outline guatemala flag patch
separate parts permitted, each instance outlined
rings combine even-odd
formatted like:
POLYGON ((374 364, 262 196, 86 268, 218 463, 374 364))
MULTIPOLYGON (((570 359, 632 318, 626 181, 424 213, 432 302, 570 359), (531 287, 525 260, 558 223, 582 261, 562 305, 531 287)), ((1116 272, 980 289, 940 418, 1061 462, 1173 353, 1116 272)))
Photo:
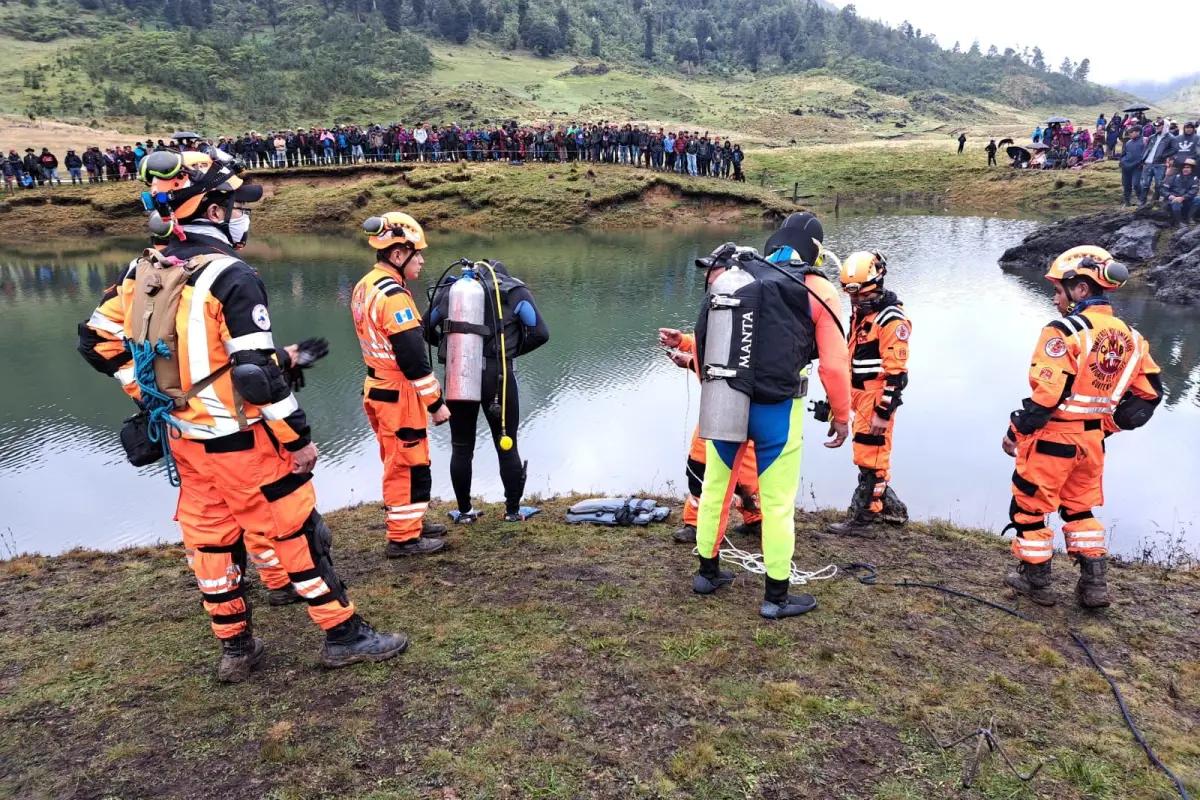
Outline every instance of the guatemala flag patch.
POLYGON ((397 323, 400 324, 411 323, 415 319, 413 310, 410 308, 406 308, 395 312, 394 317, 397 323))

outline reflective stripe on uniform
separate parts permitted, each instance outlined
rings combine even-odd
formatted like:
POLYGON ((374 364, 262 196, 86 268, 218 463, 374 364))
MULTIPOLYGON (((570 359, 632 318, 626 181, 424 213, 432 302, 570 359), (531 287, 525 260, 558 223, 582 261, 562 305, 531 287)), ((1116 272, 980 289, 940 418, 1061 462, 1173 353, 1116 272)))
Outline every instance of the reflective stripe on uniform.
POLYGON ((136 372, 135 367, 131 366, 117 370, 114 374, 114 378, 116 378, 123 387, 135 381, 136 377, 136 372))
MULTIPOLYGON (((176 416, 172 416, 171 424, 177 427, 182 435, 190 439, 202 440, 216 438, 226 435, 231 432, 222 425, 206 425, 181 419, 176 416)), ((247 426, 257 423, 260 418, 256 417, 247 420, 247 426)), ((239 429, 235 421, 234 427, 235 431, 239 429)))
MULTIPOLYGON (((223 272, 238 260, 231 257, 214 259, 206 265, 193 285, 188 315, 188 363, 190 382, 194 384, 202 380, 215 369, 209 360, 209 333, 206 321, 206 302, 210 295, 212 285, 223 272)), ((201 437, 194 436, 190 438, 211 438, 239 431, 238 421, 223 404, 216 393, 215 385, 209 385, 197 396, 214 420, 213 426, 200 425, 195 427, 211 429, 211 434, 201 437)), ((180 424, 180 429, 187 435, 187 431, 180 424)))
POLYGON ((293 586, 298 594, 305 599, 312 599, 320 596, 329 593, 329 588, 323 578, 319 577, 308 580, 293 582, 293 586))
POLYGON ((266 406, 262 406, 260 410, 265 419, 275 421, 282 420, 299 409, 299 404, 294 394, 289 393, 287 397, 275 403, 266 406))
POLYGON ((272 332, 257 332, 230 339, 224 342, 225 349, 228 354, 248 350, 275 350, 272 332))
POLYGON ((98 310, 92 312, 92 314, 87 323, 89 327, 115 335, 121 339, 125 339, 125 332, 122 324, 114 321, 105 316, 98 310))
POLYGON ((1016 548, 1021 555, 1036 558, 1049 556, 1053 556, 1053 545, 1051 540, 1033 540, 1018 538, 1015 540, 1016 548))

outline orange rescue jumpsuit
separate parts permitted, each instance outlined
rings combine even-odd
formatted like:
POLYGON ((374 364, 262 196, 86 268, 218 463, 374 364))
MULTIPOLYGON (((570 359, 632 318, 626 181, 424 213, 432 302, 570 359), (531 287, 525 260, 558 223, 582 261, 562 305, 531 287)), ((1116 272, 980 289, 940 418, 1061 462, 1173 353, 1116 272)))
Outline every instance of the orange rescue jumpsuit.
MULTIPOLYGON (((695 527, 697 524, 700 498, 706 468, 707 442, 701 439, 697 427, 692 436, 686 468, 689 491, 683 511, 683 524, 695 527)), ((744 523, 751 524, 761 522, 762 516, 759 504, 759 485, 756 459, 753 443, 749 442, 742 463, 735 491, 735 502, 740 503, 744 523)), ((677 349, 693 356, 689 371, 699 377, 695 356, 695 338, 693 334, 684 334, 677 349)))
POLYGON ((1081 312, 1050 323, 1042 331, 1028 371, 1032 394, 1022 411, 1014 412, 1007 436, 1017 443, 1016 468, 1012 476, 1011 529, 1017 531, 1011 549, 1018 559, 1033 564, 1049 561, 1053 554, 1053 533, 1046 523, 1046 514, 1059 511, 1068 554, 1095 557, 1106 556, 1105 527, 1094 518, 1092 508, 1103 504, 1104 438, 1118 429, 1111 415, 1127 392, 1150 402, 1161 398, 1160 370, 1151 357, 1148 341, 1113 314, 1111 306, 1105 302, 1088 306, 1081 312))
MULTIPOLYGON (((106 289, 99 305, 88 320, 79 324, 79 351, 95 369, 116 379, 125 393, 136 401, 141 393, 134 378, 134 369, 131 355, 125 346, 124 311, 123 300, 133 289, 135 280, 134 261, 125 271, 121 282, 106 289)), ((245 543, 250 560, 256 567, 265 586, 271 590, 284 588, 291 582, 272 545, 262 534, 255 531, 245 531, 245 543)), ((187 548, 188 567, 194 564, 194 549, 187 548)))
POLYGON ((430 500, 432 483, 427 428, 428 413, 436 412, 444 402, 439 384, 429 362, 418 309, 399 272, 389 266, 378 263, 354 288, 351 304, 353 318, 367 372, 364 388, 364 410, 379 442, 381 459, 384 465, 383 498, 386 509, 387 539, 401 543, 419 537, 430 500))
MULTIPOLYGON (((272 402, 258 406, 236 396, 230 371, 224 374, 171 416, 179 436, 169 439, 181 482, 176 518, 182 529, 184 544, 216 636, 226 640, 249 630, 250 610, 242 579, 249 550, 266 578, 282 568, 298 594, 307 601, 310 618, 325 631, 347 620, 355 611, 333 569, 329 553, 330 533, 316 509, 312 473, 295 473, 292 453, 310 443, 308 421, 278 368, 288 356, 274 346, 265 288, 254 270, 241 260, 215 228, 212 237, 189 230, 187 241, 170 243, 164 253, 185 260, 198 255, 223 255, 194 272, 182 292, 176 319, 181 387, 184 391, 235 359, 251 359, 267 366, 272 382, 272 402)), ((134 336, 133 308, 137 266, 134 262, 117 288, 124 338, 134 336)), ((109 292, 102 303, 100 317, 111 320, 118 314, 109 292)), ((136 383, 131 395, 140 398, 136 383)))
POLYGON ((907 364, 911 326, 900 302, 893 302, 880 309, 868 311, 860 315, 857 308, 852 316, 849 335, 853 351, 851 366, 851 392, 854 411, 853 430, 853 461, 860 469, 874 472, 869 509, 874 514, 883 510, 883 499, 890 477, 890 460, 895 411, 901 404, 901 394, 908 381, 907 364), (870 430, 872 417, 876 414, 888 422, 884 434, 872 434, 870 430))

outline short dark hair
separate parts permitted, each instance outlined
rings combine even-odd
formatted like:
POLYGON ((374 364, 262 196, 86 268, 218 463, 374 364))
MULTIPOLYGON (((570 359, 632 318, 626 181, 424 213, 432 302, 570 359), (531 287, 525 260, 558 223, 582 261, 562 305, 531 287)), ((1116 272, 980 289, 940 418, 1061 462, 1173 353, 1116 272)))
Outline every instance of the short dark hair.
POLYGON ((1064 287, 1068 293, 1076 286, 1080 285, 1087 286, 1089 297, 1099 297, 1103 296, 1106 290, 1098 284, 1095 280, 1088 276, 1082 275, 1077 275, 1076 277, 1063 280, 1064 287))

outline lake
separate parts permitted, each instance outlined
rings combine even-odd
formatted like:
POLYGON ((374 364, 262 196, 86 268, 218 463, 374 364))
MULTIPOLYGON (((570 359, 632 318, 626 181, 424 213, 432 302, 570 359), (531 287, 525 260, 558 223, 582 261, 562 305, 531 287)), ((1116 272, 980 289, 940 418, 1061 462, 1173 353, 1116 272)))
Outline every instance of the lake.
MULTIPOLYGON (((432 235, 424 278, 431 280, 458 257, 501 259, 532 288, 551 332, 551 343, 518 363, 522 418, 520 448, 529 465, 528 493, 684 493, 687 443, 698 412, 699 386, 656 347, 657 327, 693 327, 704 281, 692 261, 727 239, 760 247, 768 234, 760 229, 697 228, 680 230, 432 235)), ((1049 285, 1038 276, 1007 276, 995 265, 1000 254, 1037 226, 1022 220, 936 216, 888 216, 826 221, 827 245, 842 256, 854 249, 880 249, 890 256, 889 287, 899 293, 913 322, 911 381, 897 418, 892 483, 915 517, 948 519, 957 524, 998 530, 1006 523, 1013 463, 998 447, 1010 413, 1029 392, 1025 374, 1040 327, 1055 317, 1049 285)), ((102 291, 143 244, 101 239, 22 251, 0 248, 0 359, 8 371, 0 390, 0 558, 27 551, 53 554, 78 545, 106 549, 180 538, 172 517, 176 497, 160 466, 137 470, 125 462, 116 434, 133 407, 113 381, 93 372, 75 352, 76 324, 89 315, 102 291)), ((276 341, 282 344, 317 335, 329 338, 333 353, 308 374, 308 387, 299 394, 323 454, 315 479, 321 508, 379 500, 381 465, 361 404, 362 366, 348 308, 350 290, 372 263, 372 252, 358 239, 293 236, 255 239, 245 253, 268 287, 276 341)), ((1194 490, 1200 464, 1200 314, 1157 303, 1139 289, 1116 292, 1116 311, 1146 336, 1163 371, 1169 397, 1146 429, 1109 439, 1105 506, 1098 514, 1110 527, 1112 550, 1129 555, 1180 540, 1200 550, 1200 494, 1194 490)), ((857 479, 849 444, 837 451, 821 448, 823 426, 809 420, 799 501, 804 508, 846 506, 857 479)), ((475 491, 491 501, 502 498, 490 437, 481 435, 475 470, 475 491)), ((450 498, 448 428, 432 431, 434 495, 450 498)))

